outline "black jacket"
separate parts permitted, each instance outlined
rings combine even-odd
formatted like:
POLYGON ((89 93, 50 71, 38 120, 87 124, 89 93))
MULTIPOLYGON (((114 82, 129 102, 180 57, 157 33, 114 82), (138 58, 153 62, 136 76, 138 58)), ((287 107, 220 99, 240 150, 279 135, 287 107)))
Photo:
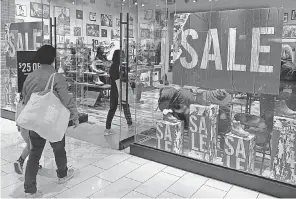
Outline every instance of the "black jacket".
POLYGON ((111 81, 111 94, 110 92, 111 98, 116 97, 118 98, 118 91, 116 83, 116 79, 117 81, 120 77, 119 66, 119 62, 118 64, 116 63, 112 63, 111 67, 110 68, 109 73, 111 81))

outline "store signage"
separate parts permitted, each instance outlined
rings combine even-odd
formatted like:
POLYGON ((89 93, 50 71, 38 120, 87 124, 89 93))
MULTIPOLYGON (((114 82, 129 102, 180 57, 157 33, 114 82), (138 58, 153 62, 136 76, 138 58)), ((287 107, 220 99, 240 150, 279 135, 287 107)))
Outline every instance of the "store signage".
POLYGON ((212 162, 217 155, 217 117, 219 109, 219 105, 204 106, 196 104, 190 105, 189 124, 189 151, 192 151, 199 155, 199 157, 204 157, 201 159, 212 162))
POLYGON ((204 152, 208 151, 210 142, 210 134, 211 130, 210 121, 209 117, 195 115, 191 115, 189 119, 190 121, 190 125, 191 141, 191 145, 190 149, 195 151, 204 152))
POLYGON ((224 156, 223 159, 224 166, 231 168, 234 168, 238 170, 248 171, 252 171, 254 166, 255 150, 255 137, 254 135, 250 135, 250 137, 245 139, 230 134, 225 136, 224 156))
POLYGON ((19 93, 22 91, 23 85, 25 81, 27 76, 35 70, 39 68, 40 68, 40 62, 39 64, 36 60, 36 51, 18 51, 17 54, 17 64, 18 68, 17 68, 18 86, 18 91, 19 93))
POLYGON ((177 84, 195 86, 214 89, 219 88, 251 93, 257 93, 278 94, 279 90, 281 57, 281 43, 269 42, 275 38, 280 38, 282 34, 282 16, 279 8, 264 9, 238 10, 209 12, 205 13, 179 14, 175 22, 175 46, 173 74, 173 83, 177 84))
POLYGON ((15 104, 16 102, 15 96, 16 96, 18 90, 17 85, 18 87, 17 80, 17 76, 16 76, 18 68, 17 63, 17 51, 35 51, 41 46, 43 41, 42 36, 42 22, 22 22, 20 23, 13 23, 5 25, 5 31, 4 35, 5 41, 3 42, 3 46, 2 50, 6 55, 6 63, 2 69, 9 69, 10 76, 9 77, 9 82, 8 89, 4 89, 3 95, 10 97, 5 97, 6 101, 4 102, 6 105, 11 104, 15 104))
POLYGON ((157 139, 157 147, 158 149, 162 149, 166 151, 172 151, 173 147, 173 142, 172 131, 174 127, 173 125, 166 124, 162 123, 158 123, 157 126, 157 135, 156 133, 157 139))
POLYGON ((183 135, 184 123, 181 121, 171 122, 162 120, 162 121, 157 122, 156 126, 157 148, 163 150, 176 153, 181 154, 183 150, 183 135))

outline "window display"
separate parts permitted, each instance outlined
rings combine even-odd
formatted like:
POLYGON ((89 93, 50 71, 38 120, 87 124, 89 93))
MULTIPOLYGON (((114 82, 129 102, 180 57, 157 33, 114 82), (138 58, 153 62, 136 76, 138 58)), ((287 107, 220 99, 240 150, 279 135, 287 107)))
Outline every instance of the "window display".
MULTIPOLYGON (((220 2, 197 2, 204 12, 192 12, 193 1, 190 8, 180 1, 168 8, 172 13, 167 25, 168 33, 166 38, 169 62, 172 66, 171 70, 165 71, 168 81, 167 83, 162 82, 150 91, 142 93, 144 104, 151 112, 152 118, 148 114, 143 117, 141 108, 137 109, 137 126, 136 143, 147 146, 196 159, 290 184, 296 185, 296 151, 295 132, 296 112, 294 88, 295 80, 294 67, 296 63, 295 54, 296 41, 293 37, 294 25, 283 25, 283 9, 279 6, 261 9, 256 6, 246 8, 242 6, 237 9, 225 9, 220 2), (189 9, 188 13, 184 12, 185 7, 189 9)), ((153 9, 152 10, 152 20, 147 18, 147 11, 143 13, 143 18, 140 24, 139 43, 146 43, 151 37, 149 23, 155 25, 153 9)), ((148 60, 152 57, 147 52, 148 60)), ((152 41, 158 41, 152 36, 152 41)), ((160 9, 155 6, 155 11, 160 9)), ((151 8, 147 9, 150 13, 151 8)))

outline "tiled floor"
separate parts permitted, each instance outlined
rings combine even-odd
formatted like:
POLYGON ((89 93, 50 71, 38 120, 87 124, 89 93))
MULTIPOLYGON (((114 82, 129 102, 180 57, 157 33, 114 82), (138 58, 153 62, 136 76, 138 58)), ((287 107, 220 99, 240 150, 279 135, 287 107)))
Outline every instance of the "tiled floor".
MULTIPOLYGON (((51 198, 212 198, 271 198, 271 197, 249 190, 194 174, 136 157, 130 155, 126 153, 114 150, 104 146, 99 146, 95 145, 69 137, 66 137, 66 145, 69 167, 76 168, 76 173, 75 177, 64 185, 58 185, 56 182, 55 163, 52 151, 49 145, 47 144, 40 163, 45 167, 39 173, 37 178, 38 188, 44 193, 44 197, 51 198)), ((14 173, 12 164, 19 156, 24 145, 22 140, 15 127, 15 123, 1 118, 1 198, 18 198, 23 197, 23 183, 24 177, 14 173)))

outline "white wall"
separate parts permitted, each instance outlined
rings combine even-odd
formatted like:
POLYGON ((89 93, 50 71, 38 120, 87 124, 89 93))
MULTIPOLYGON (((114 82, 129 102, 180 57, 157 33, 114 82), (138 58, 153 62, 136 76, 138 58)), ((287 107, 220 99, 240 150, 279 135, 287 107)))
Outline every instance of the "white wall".
MULTIPOLYGON (((54 18, 54 6, 65 7, 70 9, 70 32, 71 36, 66 36, 66 39, 70 39, 70 43, 71 42, 75 43, 77 37, 74 36, 74 27, 82 27, 82 36, 84 37, 84 41, 91 46, 93 39, 100 41, 111 41, 111 29, 119 29, 116 26, 116 18, 119 18, 120 12, 126 13, 128 10, 128 6, 123 7, 123 9, 120 7, 115 8, 113 1, 109 1, 111 5, 110 7, 107 6, 105 0, 96 0, 94 5, 85 0, 86 3, 82 4, 77 2, 82 2, 77 0, 76 1, 77 4, 70 3, 76 0, 51 0, 50 5, 47 0, 15 0, 15 4, 26 5, 27 9, 27 17, 15 17, 18 19, 22 19, 26 22, 31 22, 42 21, 42 19, 34 18, 30 17, 30 2, 36 2, 40 3, 49 4, 50 6, 50 16, 54 18), (100 37, 92 37, 86 36, 86 24, 96 24, 100 26, 100 37), (113 27, 101 27, 101 14, 107 14, 112 15, 113 21, 113 27), (89 12, 95 12, 97 16, 96 22, 90 21, 89 18, 89 12), (83 20, 76 19, 76 10, 83 10, 83 20), (101 29, 107 29, 107 37, 101 37, 101 29)), ((136 18, 136 12, 130 10, 135 14, 131 14, 134 20, 134 26, 129 28, 133 28, 134 32, 134 36, 136 36, 136 23, 137 25, 136 18)), ((44 25, 49 25, 49 19, 44 19, 44 25)), ((126 15, 124 15, 124 22, 126 19, 126 15)), ((45 36, 45 39, 49 37, 45 36)))

